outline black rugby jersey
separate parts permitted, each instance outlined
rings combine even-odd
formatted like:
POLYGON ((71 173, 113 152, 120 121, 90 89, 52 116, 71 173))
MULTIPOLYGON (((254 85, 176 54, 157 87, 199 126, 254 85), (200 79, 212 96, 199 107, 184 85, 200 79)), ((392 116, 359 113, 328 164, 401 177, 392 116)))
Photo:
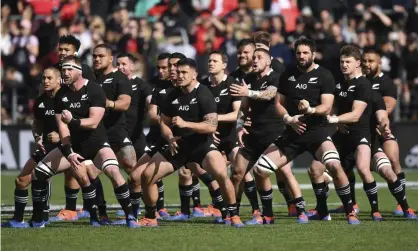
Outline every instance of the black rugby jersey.
POLYGON ((145 117, 146 103, 146 98, 151 95, 152 90, 148 83, 138 77, 134 76, 130 79, 131 87, 131 102, 129 108, 126 113, 126 122, 128 131, 130 136, 135 135, 141 135, 143 132, 143 121, 145 117))
POLYGON ((44 93, 36 99, 34 106, 34 118, 41 123, 42 123, 42 140, 44 144, 48 142, 47 135, 52 132, 57 132, 58 134, 58 128, 55 116, 55 100, 53 97, 49 97, 46 93, 44 93))
MULTIPOLYGON (((203 121, 204 116, 211 113, 216 113, 216 104, 213 96, 210 90, 205 86, 199 83, 198 82, 192 92, 184 94, 180 88, 176 88, 172 91, 170 93, 165 100, 161 112, 168 117, 172 117, 179 116, 185 121, 198 123, 203 121)), ((174 136, 179 136, 186 142, 202 143, 212 139, 212 134, 199 134, 187 128, 179 128, 175 126, 171 127, 174 136)))
MULTIPOLYGON (((201 84, 206 85, 212 93, 217 106, 217 114, 224 114, 231 113, 233 110, 232 106, 233 102, 241 100, 241 97, 235 97, 230 95, 229 91, 229 87, 233 84, 238 82, 232 77, 225 75, 225 76, 222 82, 215 86, 212 86, 211 79, 210 77, 204 79, 201 84)), ((217 138, 223 138, 235 132, 235 123, 231 122, 232 123, 218 123, 217 131, 221 134, 217 138)))
POLYGON ((371 135, 375 135, 376 133, 376 128, 378 124, 376 116, 376 112, 380 110, 386 110, 386 108, 383 97, 377 92, 372 92, 372 111, 370 119, 370 129, 371 135))
MULTIPOLYGON (((156 105, 158 110, 158 114, 162 113, 161 112, 161 107, 163 106, 164 102, 164 101, 167 96, 174 88, 172 82, 168 80, 160 80, 156 82, 155 81, 155 85, 152 91, 151 105, 156 105)), ((155 125, 154 124, 150 126, 149 137, 159 137, 161 134, 160 126, 158 125, 159 124, 155 125)))
MULTIPOLYGON (((268 101, 264 100, 257 100, 248 98, 250 110, 251 125, 250 132, 256 136, 261 135, 267 135, 274 131, 283 129, 284 125, 282 120, 278 119, 275 108, 275 97, 268 101)), ((272 70, 270 72, 261 78, 258 78, 257 74, 253 73, 248 74, 245 78, 245 81, 249 89, 255 91, 264 91, 270 86, 278 87, 280 75, 272 70)))
MULTIPOLYGON (((335 89, 335 81, 333 76, 330 71, 318 65, 311 71, 306 73, 301 71, 295 66, 288 67, 281 76, 278 89, 278 92, 286 97, 285 107, 291 116, 301 114, 298 109, 299 102, 304 99, 308 101, 311 107, 315 107, 321 104, 321 94, 330 94, 334 95, 335 89)), ((305 115, 306 121, 308 128, 313 126, 324 125, 327 123, 326 116, 309 115, 305 115)))
MULTIPOLYGON (((127 77, 123 73, 116 69, 106 75, 98 76, 97 81, 103 89, 108 100, 115 101, 118 99, 119 95, 131 95, 132 91, 131 83, 127 77)), ((123 111, 118 111, 111 109, 107 109, 103 119, 104 125, 106 129, 123 130, 127 130, 126 121, 126 113, 123 111)))
MULTIPOLYGON (((383 97, 391 97, 397 100, 397 86, 395 85, 390 77, 383 73, 381 73, 376 77, 372 78, 368 78, 372 85, 372 89, 377 92, 383 97)), ((394 113, 392 112, 389 116, 390 121, 393 121, 394 117, 394 113)))
MULTIPOLYGON (((106 102, 106 97, 102 88, 96 83, 88 81, 80 90, 76 91, 71 90, 68 86, 63 86, 57 93, 55 99, 55 111, 58 115, 64 110, 70 111, 75 119, 89 118, 89 109, 92 107, 100 107, 105 108, 106 102)), ((71 144, 88 141, 91 141, 107 139, 105 128, 102 121, 101 121, 96 129, 74 128, 69 126, 71 137, 71 144)))
POLYGON ((351 112, 354 101, 358 100, 367 103, 367 106, 357 123, 348 124, 348 130, 352 132, 360 130, 369 129, 370 118, 372 111, 372 87, 369 81, 363 76, 359 76, 359 77, 340 83, 336 85, 335 106, 337 109, 337 115, 351 112))

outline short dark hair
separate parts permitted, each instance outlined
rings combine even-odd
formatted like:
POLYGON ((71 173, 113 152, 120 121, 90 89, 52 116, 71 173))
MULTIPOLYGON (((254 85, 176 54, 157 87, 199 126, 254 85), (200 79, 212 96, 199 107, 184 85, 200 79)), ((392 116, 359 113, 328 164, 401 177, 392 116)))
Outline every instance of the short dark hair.
POLYGON ((271 40, 271 36, 270 33, 262 31, 258 31, 260 32, 256 32, 253 36, 253 39, 254 43, 261 43, 269 47, 270 47, 271 40))
POLYGON ((52 66, 47 68, 43 71, 46 72, 44 71, 49 70, 53 71, 54 74, 60 78, 61 78, 61 72, 58 68, 54 67, 53 68, 52 66))
POLYGON ((164 60, 170 58, 171 54, 169 53, 162 53, 158 55, 157 60, 159 61, 160 60, 164 60))
POLYGON ((75 36, 71 35, 65 35, 60 37, 58 43, 61 44, 68 44, 73 45, 76 50, 77 51, 78 51, 81 45, 81 43, 75 36))
POLYGON ((250 45, 252 45, 254 48, 255 46, 254 40, 246 38, 247 39, 243 39, 238 42, 237 46, 238 50, 245 46, 250 45))
POLYGON ((209 56, 213 54, 216 54, 221 56, 222 60, 222 62, 227 64, 229 59, 227 55, 222 51, 218 50, 214 50, 210 52, 209 55, 209 56))
POLYGON ((194 60, 190 58, 182 58, 184 59, 180 59, 177 63, 177 67, 184 66, 190 66, 188 67, 192 68, 196 70, 197 69, 197 65, 195 61, 196 60, 194 60))
POLYGON ((80 66, 82 66, 81 60, 76 56, 72 55, 68 56, 67 56, 63 59, 63 63, 70 61, 72 61, 76 64, 80 66))
POLYGON ((364 49, 364 50, 362 55, 367 54, 375 54, 379 56, 380 58, 382 54, 383 53, 379 50, 374 48, 368 48, 364 49))
POLYGON ((343 46, 342 47, 340 51, 340 56, 350 57, 354 57, 357 60, 361 60, 361 53, 360 48, 358 45, 352 44, 348 44, 343 46))
POLYGON ((104 48, 109 54, 113 56, 113 53, 112 48, 109 44, 103 43, 101 44, 99 44, 94 47, 94 51, 95 50, 99 48, 104 48))
POLYGON ((117 55, 117 59, 121 58, 126 57, 132 62, 135 62, 136 60, 134 56, 133 56, 129 53, 122 52, 117 55))
POLYGON ((181 53, 175 52, 176 53, 172 53, 169 58, 170 59, 176 58, 177 59, 183 59, 187 58, 185 55, 181 53))
POLYGON ((271 56, 270 52, 267 50, 263 48, 258 48, 254 50, 254 53, 258 52, 262 52, 268 55, 269 56, 271 56))
POLYGON ((315 53, 316 51, 316 42, 313 40, 307 38, 303 36, 296 40, 294 45, 295 49, 296 50, 298 46, 303 45, 308 46, 313 54, 314 51, 315 53))

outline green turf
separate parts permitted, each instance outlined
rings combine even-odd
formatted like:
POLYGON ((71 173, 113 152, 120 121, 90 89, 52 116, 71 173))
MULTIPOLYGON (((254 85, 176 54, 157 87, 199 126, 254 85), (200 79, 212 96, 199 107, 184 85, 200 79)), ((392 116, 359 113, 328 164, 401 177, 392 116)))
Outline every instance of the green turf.
MULTIPOLYGON (((274 207, 276 224, 269 226, 257 226, 240 229, 210 224, 210 219, 194 219, 187 223, 164 222, 156 229, 130 229, 115 226, 96 229, 91 228, 85 221, 74 222, 53 223, 46 228, 37 230, 31 229, 22 230, 2 228, 1 233, 2 250, 119 250, 234 250, 358 250, 416 250, 418 225, 418 221, 409 222, 401 218, 391 216, 391 212, 395 207, 396 203, 386 188, 380 188, 379 193, 379 201, 382 214, 387 220, 383 222, 371 222, 369 215, 369 207, 366 196, 362 190, 356 190, 357 199, 362 211, 360 218, 362 222, 360 226, 349 226, 342 215, 332 214, 333 222, 311 222, 306 225, 298 225, 295 219, 286 217, 286 207, 274 207)), ((13 205, 14 175, 4 173, 1 178, 1 205, 13 205)), ((164 180, 166 204, 179 203, 177 185, 177 177, 173 175, 164 180)), ((64 204, 63 179, 60 175, 53 178, 53 187, 52 204, 64 204)), ((102 180, 104 184, 106 199, 109 203, 117 203, 109 181, 103 175, 102 180)), ((407 192, 411 207, 418 208, 418 190, 409 188, 407 192)), ((303 190, 304 197, 309 204, 316 202, 312 190, 303 190)), ((418 172, 409 172, 407 176, 408 181, 418 181, 418 172)), ((243 221, 250 218, 250 208, 242 208, 243 221)), ((336 204, 340 201, 333 190, 328 202, 336 204)), ((208 191, 202 189, 202 199, 205 204, 210 201, 208 191)), ((274 203, 284 203, 281 195, 275 190, 274 197, 274 203)), ((303 174, 297 174, 297 179, 302 183, 309 183, 307 176, 303 174)), ((2 215, 3 221, 11 217, 2 215)), ((79 195, 79 203, 81 203, 81 195, 79 195)))

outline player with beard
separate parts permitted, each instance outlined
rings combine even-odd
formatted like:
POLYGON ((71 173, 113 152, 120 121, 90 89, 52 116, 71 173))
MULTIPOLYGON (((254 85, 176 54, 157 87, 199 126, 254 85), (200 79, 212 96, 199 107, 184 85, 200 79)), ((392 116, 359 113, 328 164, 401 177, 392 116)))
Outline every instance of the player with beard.
MULTIPOLYGON (((127 76, 131 83, 132 90, 131 97, 131 102, 128 110, 126 113, 126 123, 128 130, 128 134, 133 144, 137 158, 138 158, 144 154, 146 149, 146 143, 145 136, 143 132, 143 121, 145 118, 145 112, 147 112, 150 104, 152 88, 147 83, 137 76, 133 75, 135 60, 132 55, 126 53, 122 53, 117 56, 117 69, 127 76)), ((128 183, 130 187, 131 202, 133 209, 135 219, 136 218, 139 210, 140 198, 140 194, 133 192, 132 185, 128 179, 128 183)), ((124 211, 118 211, 117 215, 121 216, 124 215, 124 211)))
POLYGON ((177 169, 189 163, 195 163, 199 164, 210 173, 218 182, 224 196, 228 203, 228 212, 230 215, 231 226, 242 227, 243 225, 237 213, 236 202, 232 184, 228 177, 225 163, 221 154, 213 144, 212 133, 216 132, 217 124, 216 104, 209 89, 197 82, 196 63, 191 59, 182 59, 177 64, 178 79, 177 84, 178 88, 172 91, 165 100, 161 113, 161 129, 163 137, 169 142, 169 148, 162 154, 158 153, 153 156, 152 160, 145 170, 142 175, 142 182, 146 212, 145 217, 139 222, 143 226, 155 226, 158 224, 155 218, 156 206, 158 195, 158 190, 155 183, 159 179, 172 173, 177 169))
MULTIPOLYGON (((15 207, 13 219, 8 222, 8 226, 12 228, 28 228, 29 224, 23 220, 24 210, 28 201, 28 187, 31 183, 31 175, 37 164, 39 162, 52 150, 58 146, 60 142, 57 124, 55 119, 54 104, 54 98, 56 94, 60 89, 61 77, 60 71, 55 68, 51 67, 44 70, 42 77, 43 93, 41 96, 36 99, 34 106, 34 120, 32 126, 32 132, 38 148, 32 155, 30 159, 26 162, 20 174, 16 177, 15 184, 14 198, 15 200, 15 207)), ((35 196, 31 196, 33 200, 44 200, 48 206, 50 192, 45 198, 39 198, 35 196)), ((46 207, 43 213, 43 219, 46 223, 48 220, 48 207, 46 207)), ((37 194, 33 190, 31 194, 37 194)))
MULTIPOLYGON (((68 220, 66 221, 76 220, 80 218, 88 218, 89 216, 87 211, 81 210, 77 212, 76 210, 77 196, 79 192, 80 187, 75 178, 70 175, 67 171, 65 174, 64 172, 65 180, 65 184, 64 189, 66 197, 66 204, 65 208, 58 213, 56 217, 53 217, 49 220, 53 221, 57 221, 68 220)), ((55 67, 61 71, 63 61, 65 57, 70 56, 76 56, 81 44, 77 38, 72 35, 64 35, 59 38, 58 45, 58 52, 59 62, 55 67)), ((101 208, 105 208, 104 194, 102 184, 100 179, 97 175, 99 174, 97 173, 92 176, 97 176, 97 178, 91 180, 91 182, 96 189, 97 197, 100 203, 99 204, 101 208)), ((86 64, 82 64, 82 74, 83 78, 87 79, 92 81, 96 79, 92 69, 86 64)), ((62 78, 61 80, 61 84, 65 84, 62 78)), ((90 170, 95 170, 95 168, 91 166, 90 170)))
MULTIPOLYGON (((148 111, 148 115, 150 119, 150 130, 146 137, 147 143, 147 151, 141 156, 136 164, 134 171, 130 175, 130 179, 133 193, 142 198, 141 185, 141 177, 142 173, 154 154, 164 151, 167 143, 162 137, 159 124, 160 118, 160 111, 166 97, 175 87, 177 78, 177 62, 181 59, 186 58, 182 53, 172 53, 167 59, 165 54, 161 54, 157 59, 158 74, 156 80, 154 80, 154 87, 152 91, 152 96, 148 111), (167 63, 168 74, 164 69, 166 68, 167 63)), ((157 205, 157 218, 166 219, 170 216, 167 209, 164 206, 164 186, 161 178, 157 183, 159 194, 157 205)), ((190 195, 187 199, 190 200, 190 195)))
MULTIPOLYGON (((90 159, 111 179, 116 197, 124 210, 126 215, 126 222, 128 227, 135 228, 139 226, 133 216, 129 198, 129 189, 119 170, 118 163, 115 155, 107 142, 107 135, 102 120, 105 111, 106 99, 105 94, 100 86, 95 83, 81 77, 81 62, 75 56, 69 56, 63 61, 62 69, 66 86, 62 87, 56 95, 55 100, 55 114, 62 145, 51 151, 36 167, 33 177, 34 190, 37 191, 36 196, 43 197, 45 189, 42 182, 61 172, 70 170, 82 188, 85 209, 90 212, 90 225, 99 226, 96 209, 96 191, 89 181, 86 168, 80 162, 84 159, 90 159)), ((41 214, 42 210, 42 202, 34 203, 33 223, 34 227, 42 227, 46 224, 42 220, 41 214)))
MULTIPOLYGON (((264 49, 255 49, 253 57, 253 71, 245 77, 241 84, 233 84, 230 88, 230 92, 232 96, 242 97, 240 110, 236 127, 238 136, 238 142, 241 148, 236 157, 231 178, 233 182, 238 199, 241 197, 243 185, 242 181, 244 177, 264 150, 281 134, 284 128, 284 124, 280 121, 276 119, 274 111, 274 99, 278 81, 280 75, 272 70, 270 66, 271 61, 269 52, 264 49), (244 128, 244 123, 246 117, 250 117, 251 123, 250 127, 244 128), (254 93, 258 94, 255 97, 254 93)), ((272 187, 269 179, 256 175, 256 183, 257 189, 260 195, 263 208, 263 216, 259 215, 253 215, 253 219, 246 224, 272 224, 274 220, 272 206, 272 187)), ((291 176, 290 165, 287 170, 283 169, 291 176)))
MULTIPOLYGON (((334 96, 335 83, 332 74, 327 70, 314 63, 316 45, 314 41, 305 38, 301 38, 295 42, 297 66, 287 68, 280 78, 276 99, 275 109, 280 119, 284 121, 287 126, 282 135, 271 145, 267 149, 257 161, 255 171, 261 175, 267 176, 271 173, 275 172, 304 152, 309 151, 317 160, 321 160, 332 174, 337 192, 346 209, 348 224, 359 224, 351 203, 350 189, 347 178, 341 166, 338 153, 330 138, 333 132, 331 127, 327 125, 327 115, 331 112, 334 96)), ((293 201, 300 215, 305 215, 303 194, 293 194, 293 201)), ((321 205, 320 219, 329 218, 324 195, 321 205)), ((319 189, 326 184, 317 184, 319 189)), ((305 217, 303 223, 308 223, 305 217)))
MULTIPOLYGON (((364 51, 362 58, 363 71, 368 79, 372 84, 372 89, 380 93, 385 102, 386 109, 389 115, 392 135, 395 131, 394 112, 396 106, 397 94, 397 87, 389 77, 382 72, 381 54, 378 51, 371 49, 364 51)), ((406 191, 406 183, 405 174, 402 169, 399 159, 399 147, 396 136, 389 138, 379 137, 384 151, 390 161, 394 171, 400 180, 405 191, 406 191)), ((397 208, 393 213, 400 216, 404 215, 404 212, 399 204, 397 208)))

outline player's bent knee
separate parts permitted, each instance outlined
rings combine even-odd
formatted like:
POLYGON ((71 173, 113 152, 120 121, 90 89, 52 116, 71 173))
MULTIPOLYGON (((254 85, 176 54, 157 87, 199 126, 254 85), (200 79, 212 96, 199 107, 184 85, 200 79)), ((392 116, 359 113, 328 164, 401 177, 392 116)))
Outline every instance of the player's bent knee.
POLYGON ((42 161, 37 164, 37 165, 34 172, 36 180, 47 180, 56 174, 56 172, 46 163, 42 161))
POLYGON ((379 172, 386 167, 391 169, 392 166, 390 160, 386 157, 379 157, 381 158, 377 158, 377 159, 374 163, 373 169, 375 172, 379 172))
POLYGON ((324 152, 322 156, 322 163, 326 166, 328 167, 329 166, 327 165, 332 166, 336 164, 332 162, 335 162, 340 163, 340 159, 339 154, 336 150, 331 150, 324 152))
POLYGON ((262 154, 256 163, 255 166, 258 172, 257 173, 263 176, 265 176, 262 174, 270 174, 275 173, 278 168, 276 164, 266 155, 262 154))
POLYGON ((100 169, 104 172, 107 173, 111 172, 114 169, 119 169, 119 164, 117 160, 115 159, 108 159, 104 161, 103 162, 100 169))

